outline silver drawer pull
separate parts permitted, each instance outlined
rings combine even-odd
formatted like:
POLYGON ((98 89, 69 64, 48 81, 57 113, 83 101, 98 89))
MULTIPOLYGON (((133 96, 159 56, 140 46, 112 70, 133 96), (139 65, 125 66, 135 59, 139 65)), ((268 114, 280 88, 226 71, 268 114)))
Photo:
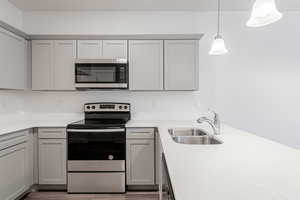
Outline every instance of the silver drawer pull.
POLYGON ((63 133, 65 131, 41 131, 41 133, 63 133))

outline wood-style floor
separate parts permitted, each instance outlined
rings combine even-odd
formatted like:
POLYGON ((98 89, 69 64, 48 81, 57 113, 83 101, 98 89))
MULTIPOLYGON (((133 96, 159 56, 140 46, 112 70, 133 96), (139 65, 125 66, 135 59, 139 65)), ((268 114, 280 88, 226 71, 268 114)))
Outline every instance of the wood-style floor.
POLYGON ((32 192, 23 199, 26 200, 158 200, 159 196, 157 192, 129 192, 125 194, 68 194, 65 192, 32 192))

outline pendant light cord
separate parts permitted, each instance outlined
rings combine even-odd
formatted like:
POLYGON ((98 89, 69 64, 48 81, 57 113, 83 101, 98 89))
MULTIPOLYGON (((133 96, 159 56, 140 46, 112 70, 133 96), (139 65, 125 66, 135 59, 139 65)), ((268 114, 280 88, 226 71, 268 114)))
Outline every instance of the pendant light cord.
POLYGON ((218 16, 217 27, 218 25, 217 30, 217 37, 221 36, 220 35, 220 0, 218 0, 218 16))

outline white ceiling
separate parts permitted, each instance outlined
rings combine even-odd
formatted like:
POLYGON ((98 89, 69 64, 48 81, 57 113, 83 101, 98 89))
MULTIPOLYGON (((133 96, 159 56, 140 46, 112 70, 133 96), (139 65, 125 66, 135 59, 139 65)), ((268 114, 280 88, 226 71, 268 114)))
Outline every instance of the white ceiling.
MULTIPOLYGON (((29 11, 38 10, 104 10, 193 10, 208 11, 216 9, 216 4, 217 0, 8 0, 11 2, 17 7, 23 10, 29 11)), ((222 0, 222 10, 249 10, 254 1, 255 0, 222 0)), ((300 10, 300 0, 276 0, 278 5, 281 10, 300 10)))

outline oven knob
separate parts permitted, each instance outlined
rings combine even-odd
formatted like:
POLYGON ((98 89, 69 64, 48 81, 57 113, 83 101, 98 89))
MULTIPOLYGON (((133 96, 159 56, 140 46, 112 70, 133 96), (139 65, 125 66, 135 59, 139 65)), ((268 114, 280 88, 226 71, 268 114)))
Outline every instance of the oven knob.
POLYGON ((127 109, 128 107, 129 106, 124 106, 124 109, 127 109))
POLYGON ((119 109, 122 109, 122 106, 119 106, 119 109))
POLYGON ((95 109, 95 106, 92 106, 92 109, 95 109))
POLYGON ((90 109, 90 106, 85 107, 88 109, 90 109))
POLYGON ((114 156, 113 155, 109 155, 108 158, 109 160, 113 160, 114 158, 114 156))

